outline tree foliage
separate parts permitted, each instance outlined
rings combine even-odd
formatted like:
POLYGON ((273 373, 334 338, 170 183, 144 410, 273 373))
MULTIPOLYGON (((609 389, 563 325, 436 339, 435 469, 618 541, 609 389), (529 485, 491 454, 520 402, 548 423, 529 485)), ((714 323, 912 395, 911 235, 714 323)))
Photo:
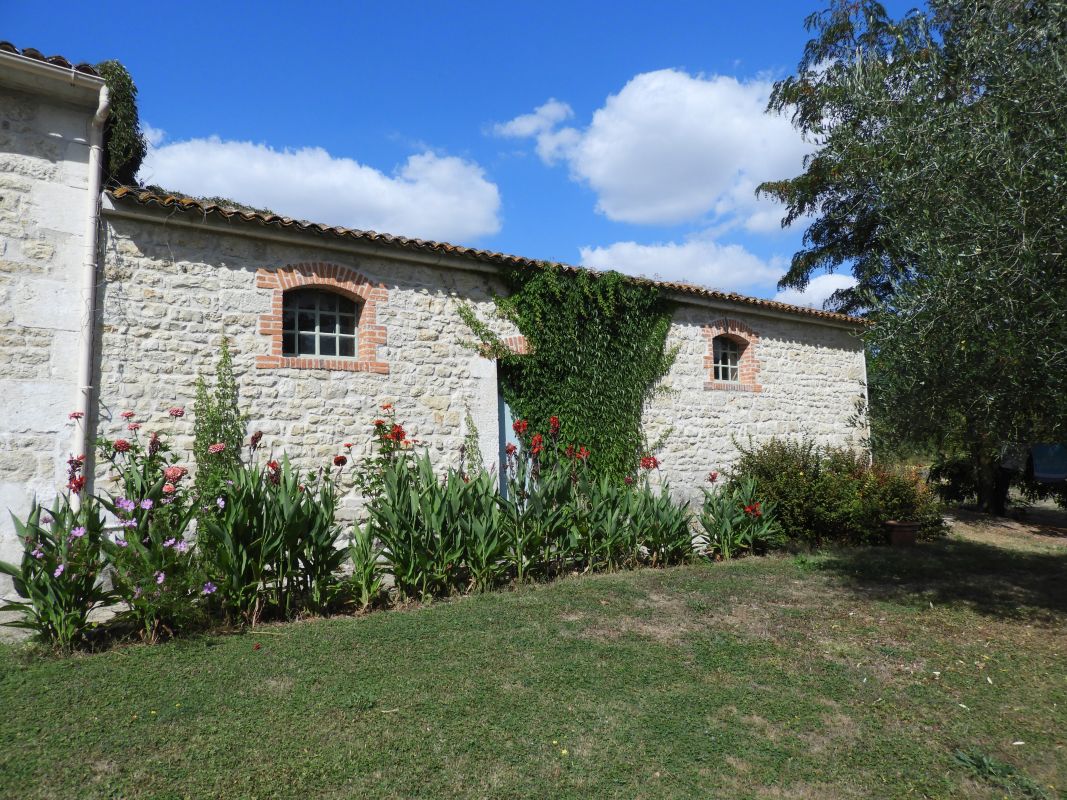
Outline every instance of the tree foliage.
POLYGON ((232 359, 227 339, 223 337, 215 372, 215 385, 210 391, 203 377, 198 375, 193 410, 194 433, 193 454, 196 463, 195 492, 201 505, 213 503, 221 491, 226 476, 240 466, 244 440, 246 420, 240 409, 238 386, 233 372, 232 359), (213 447, 219 452, 211 452, 213 447))
POLYGON ((1059 2, 933 0, 928 7, 894 22, 877 2, 836 2, 807 21, 814 33, 797 75, 777 84, 771 109, 795 108, 794 123, 819 145, 802 176, 760 187, 787 202, 787 221, 811 214, 817 217, 782 284, 802 287, 816 270, 852 264, 860 286, 831 300, 839 309, 866 307, 873 324, 868 331, 872 408, 881 428, 900 438, 964 451, 971 461, 983 503, 997 505, 992 488, 1003 446, 1062 437, 1067 427, 1067 285, 1064 255, 1067 244, 1067 114, 1067 4, 1059 2))
POLYGON ((147 143, 141 129, 136 101, 137 89, 130 74, 122 64, 114 59, 96 65, 97 71, 104 79, 109 91, 111 108, 105 125, 104 138, 106 158, 104 168, 107 183, 133 185, 136 181, 136 175, 147 152, 147 143))

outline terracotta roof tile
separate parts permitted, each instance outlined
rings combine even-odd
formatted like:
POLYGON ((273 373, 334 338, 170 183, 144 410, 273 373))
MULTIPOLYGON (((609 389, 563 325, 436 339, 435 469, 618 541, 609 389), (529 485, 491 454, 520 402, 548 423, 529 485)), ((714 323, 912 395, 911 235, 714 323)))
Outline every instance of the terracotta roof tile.
MULTIPOLYGON (((116 201, 134 202, 142 206, 171 209, 271 227, 381 244, 410 251, 450 255, 503 266, 540 268, 547 262, 485 250, 438 242, 296 220, 278 215, 237 209, 182 196, 164 195, 137 187, 122 186, 109 189, 106 193, 116 201)), ((658 281, 645 278, 631 278, 636 282, 655 285, 684 294, 775 311, 858 325, 866 324, 862 318, 717 290, 682 282, 658 281)), ((572 273, 585 269, 561 263, 551 263, 553 267, 572 273)))
POLYGON ((99 74, 93 66, 87 63, 74 64, 64 57, 59 55, 47 56, 34 48, 18 48, 8 41, 0 41, 0 51, 18 55, 66 69, 71 69, 85 74, 99 77, 99 74))

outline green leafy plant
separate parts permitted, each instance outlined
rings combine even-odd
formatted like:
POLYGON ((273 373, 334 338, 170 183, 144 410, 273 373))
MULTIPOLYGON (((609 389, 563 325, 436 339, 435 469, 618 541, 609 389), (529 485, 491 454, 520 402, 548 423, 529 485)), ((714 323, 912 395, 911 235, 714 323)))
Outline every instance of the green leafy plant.
POLYGON ((349 580, 354 595, 361 608, 368 608, 377 602, 383 592, 382 549, 377 543, 370 525, 356 525, 349 547, 349 555, 352 565, 352 574, 349 580))
POLYGON ((104 524, 98 503, 90 496, 83 497, 77 509, 73 506, 69 495, 60 495, 47 512, 35 501, 25 521, 13 516, 16 532, 23 545, 23 554, 19 566, 0 560, 0 572, 12 577, 16 593, 24 600, 6 603, 0 610, 18 612, 21 617, 2 624, 33 631, 40 640, 65 651, 83 643, 89 626, 88 617, 94 609, 109 602, 112 596, 102 585, 101 579, 104 563, 101 545, 104 535, 104 524))
POLYGON ((202 521, 207 516, 213 514, 227 476, 241 464, 245 435, 246 419, 240 410, 239 391, 234 372, 228 340, 224 336, 220 346, 213 390, 209 391, 203 376, 198 376, 193 411, 194 436, 193 454, 196 465, 195 480, 195 494, 199 503, 198 518, 202 521))
POLYGON ((561 441, 580 441, 591 450, 590 464, 594 471, 609 473, 619 480, 632 473, 635 455, 647 449, 641 425, 643 410, 673 363, 677 351, 666 346, 672 309, 655 284, 615 273, 572 272, 546 263, 538 269, 520 269, 507 272, 510 294, 496 299, 498 313, 517 327, 529 344, 529 353, 514 354, 468 306, 460 307, 460 314, 479 340, 477 349, 498 359, 505 399, 518 417, 543 421, 556 414, 562 422, 561 441))
POLYGON ((110 111, 105 124, 104 143, 106 154, 105 175, 110 183, 132 185, 136 183, 136 177, 147 151, 147 144, 141 128, 136 100, 137 88, 128 70, 117 60, 107 60, 96 65, 96 69, 107 85, 110 97, 110 111))
POLYGON ((703 489, 704 498, 699 518, 704 534, 703 541, 705 554, 714 559, 726 560, 747 554, 759 554, 785 543, 785 537, 775 517, 774 503, 762 502, 755 479, 747 478, 739 481, 734 486, 724 486, 717 490, 703 489))

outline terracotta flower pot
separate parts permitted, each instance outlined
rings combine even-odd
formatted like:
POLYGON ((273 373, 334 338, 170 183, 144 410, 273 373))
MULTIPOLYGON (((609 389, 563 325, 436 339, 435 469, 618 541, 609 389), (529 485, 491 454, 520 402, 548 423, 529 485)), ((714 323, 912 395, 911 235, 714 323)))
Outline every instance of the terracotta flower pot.
POLYGON ((885 526, 889 533, 890 544, 893 546, 914 546, 921 526, 919 522, 905 522, 892 520, 886 522, 885 526))

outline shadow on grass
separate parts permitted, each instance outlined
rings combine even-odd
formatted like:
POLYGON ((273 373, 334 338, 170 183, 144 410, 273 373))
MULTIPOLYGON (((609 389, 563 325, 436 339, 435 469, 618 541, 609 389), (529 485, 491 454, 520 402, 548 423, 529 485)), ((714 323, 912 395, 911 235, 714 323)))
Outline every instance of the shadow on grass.
POLYGON ((942 540, 920 544, 913 548, 868 548, 838 551, 819 561, 820 569, 840 575, 847 587, 869 599, 894 601, 907 605, 964 605, 980 613, 1005 619, 1062 624, 1067 613, 1067 552, 1060 554, 1023 552, 965 540, 942 540))

